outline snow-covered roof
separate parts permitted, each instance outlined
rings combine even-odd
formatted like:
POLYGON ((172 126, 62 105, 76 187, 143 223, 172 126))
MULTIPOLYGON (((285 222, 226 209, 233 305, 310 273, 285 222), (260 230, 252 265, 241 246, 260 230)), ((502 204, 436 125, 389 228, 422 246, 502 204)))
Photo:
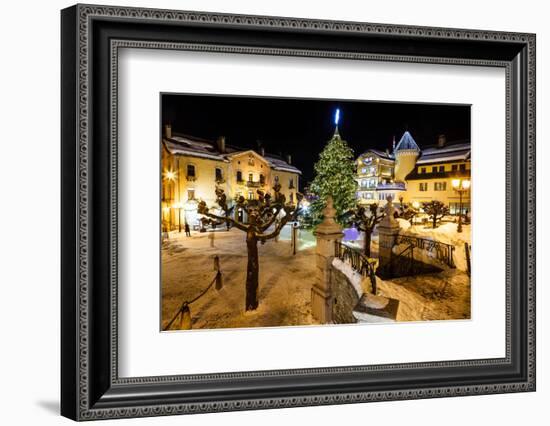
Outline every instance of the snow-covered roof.
POLYGON ((469 142, 458 142, 449 144, 442 147, 432 146, 422 150, 421 155, 416 164, 426 164, 445 161, 465 161, 470 158, 471 146, 469 142))
MULTIPOLYGON (((196 157, 228 162, 228 158, 236 154, 247 152, 252 150, 231 145, 227 145, 224 154, 219 151, 216 142, 200 138, 184 135, 174 135, 170 138, 163 138, 163 142, 169 153, 176 155, 184 155, 196 157)), ((254 151, 255 154, 265 159, 274 170, 286 171, 293 173, 301 174, 300 170, 287 162, 279 156, 272 154, 267 154, 263 156, 254 151)))
POLYGON ((301 171, 292 165, 289 164, 283 160, 279 157, 276 157, 270 154, 266 154, 264 157, 270 164, 273 169, 278 170, 291 172, 301 174, 301 171))
POLYGON ((214 160, 225 161, 225 158, 217 150, 213 149, 211 145, 206 145, 178 137, 176 137, 169 139, 164 139, 163 141, 168 152, 175 155, 184 155, 202 158, 212 159, 214 160))
POLYGON ((376 149, 369 149, 360 156, 364 156, 370 153, 371 153, 381 158, 388 160, 394 161, 394 157, 392 153, 376 149))
POLYGON ((411 134, 407 131, 405 131, 399 142, 395 148, 394 152, 397 152, 403 150, 413 150, 420 151, 420 149, 411 134))

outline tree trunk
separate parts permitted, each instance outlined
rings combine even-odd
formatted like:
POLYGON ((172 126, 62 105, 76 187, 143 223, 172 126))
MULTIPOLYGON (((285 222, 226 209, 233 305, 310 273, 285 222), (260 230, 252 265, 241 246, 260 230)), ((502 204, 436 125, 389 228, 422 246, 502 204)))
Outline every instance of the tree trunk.
POLYGON ((247 233, 247 239, 246 239, 248 255, 246 286, 246 311, 255 310, 258 306, 257 292, 258 286, 259 266, 258 249, 257 245, 258 241, 256 236, 253 231, 249 230, 247 233))
POLYGON ((367 230, 365 231, 364 242, 364 252, 365 256, 370 257, 371 257, 371 237, 372 231, 367 230))

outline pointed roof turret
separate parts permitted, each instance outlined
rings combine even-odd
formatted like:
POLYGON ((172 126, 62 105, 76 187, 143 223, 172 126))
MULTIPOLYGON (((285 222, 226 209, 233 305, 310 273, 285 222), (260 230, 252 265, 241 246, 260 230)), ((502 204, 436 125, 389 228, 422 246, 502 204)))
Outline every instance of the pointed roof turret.
POLYGON ((421 151, 411 134, 407 131, 406 130, 394 150, 396 152, 403 150, 412 150, 421 151))

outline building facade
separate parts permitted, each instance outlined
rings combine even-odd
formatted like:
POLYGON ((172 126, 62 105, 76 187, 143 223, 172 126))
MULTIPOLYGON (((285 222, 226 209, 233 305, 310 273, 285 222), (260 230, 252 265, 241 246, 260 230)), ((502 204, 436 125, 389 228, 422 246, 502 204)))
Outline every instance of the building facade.
POLYGON ((365 203, 381 202, 383 205, 390 194, 395 200, 419 206, 423 202, 438 200, 449 206, 451 214, 458 214, 460 210, 460 199, 462 194, 462 214, 468 213, 471 208, 470 192, 469 188, 460 195, 453 185, 462 180, 471 181, 471 150, 469 141, 456 141, 448 143, 444 135, 440 135, 435 145, 420 148, 408 130, 403 135, 398 144, 394 142, 392 151, 382 151, 371 149, 360 155, 356 161, 358 188, 357 197, 360 202, 365 203))
MULTIPOLYGON (((208 206, 215 209, 217 207, 215 191, 217 187, 223 189, 230 203, 240 196, 253 200, 258 198, 257 190, 272 193, 276 181, 281 185, 281 193, 285 195, 287 202, 295 203, 301 172, 291 164, 290 155, 285 158, 266 153, 263 149, 253 150, 227 145, 223 136, 214 141, 172 133, 170 126, 165 126, 161 157, 162 176, 161 195, 162 221, 164 229, 175 229, 187 223, 192 227, 198 227, 200 216, 197 212, 198 201, 204 200, 208 206)), ((243 211, 235 211, 236 218, 245 220, 243 211)))

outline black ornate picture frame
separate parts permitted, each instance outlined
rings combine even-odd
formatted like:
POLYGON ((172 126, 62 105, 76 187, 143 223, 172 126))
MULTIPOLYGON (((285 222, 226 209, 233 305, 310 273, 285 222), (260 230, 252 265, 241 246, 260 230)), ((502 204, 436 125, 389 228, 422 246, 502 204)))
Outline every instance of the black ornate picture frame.
POLYGON ((62 276, 61 291, 62 341, 61 414, 75 420, 85 420, 241 410, 530 391, 535 391, 535 38, 533 34, 329 21, 86 5, 76 5, 61 12, 62 84, 62 185, 62 276), (503 67, 506 74, 506 356, 502 358, 401 364, 367 365, 195 375, 122 378, 118 376, 117 275, 117 124, 118 50, 123 47, 362 60, 503 67))

